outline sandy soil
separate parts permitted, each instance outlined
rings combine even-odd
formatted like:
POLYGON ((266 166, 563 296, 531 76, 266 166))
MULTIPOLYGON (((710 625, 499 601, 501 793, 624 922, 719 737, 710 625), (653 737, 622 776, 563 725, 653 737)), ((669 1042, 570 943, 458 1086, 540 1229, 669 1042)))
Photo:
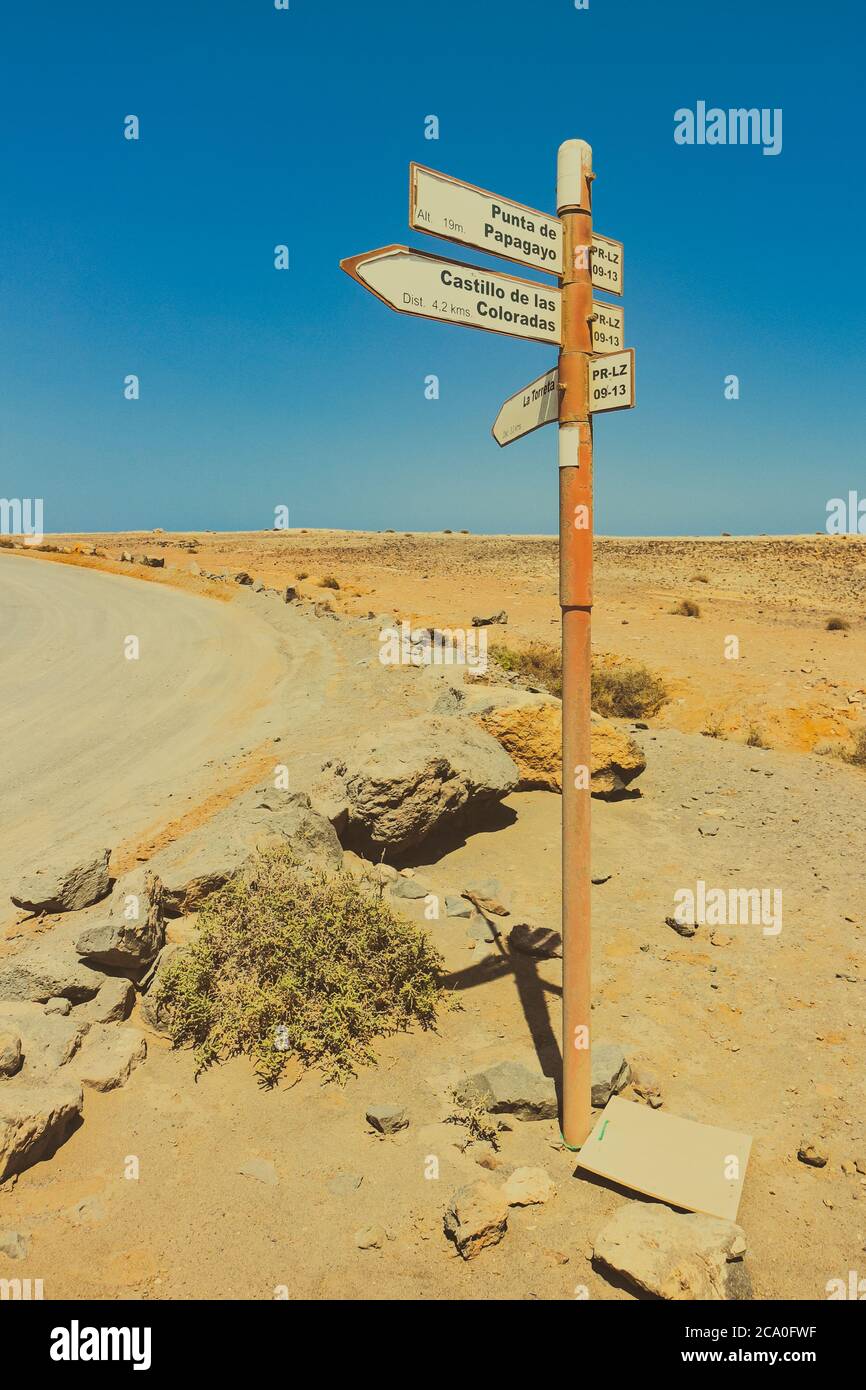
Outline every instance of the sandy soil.
MULTIPOLYGON (((594 888, 595 1039, 616 1041, 659 1078, 667 1110, 754 1134, 740 1214, 749 1242, 747 1265, 755 1297, 814 1299, 866 1259, 866 1182, 841 1170, 842 1161, 865 1160, 863 991, 866 986, 862 862, 865 773, 809 750, 826 738, 844 738, 862 722, 866 550, 858 539, 602 541, 598 546, 596 635, 599 651, 638 657, 666 676, 676 698, 644 730, 625 724, 647 751, 639 799, 594 804, 593 863, 610 878, 594 888), (748 925, 683 939, 665 924, 676 890, 701 878, 711 885, 780 888, 785 902, 783 930, 773 938, 748 925), (819 1171, 796 1161, 797 1146, 807 1136, 827 1143, 831 1161, 819 1171), (700 602, 700 619, 675 618, 669 611, 681 596, 700 602), (744 732, 757 720, 771 748, 745 747, 744 732), (852 621, 850 632, 825 632, 826 618, 836 612, 852 621), (740 637, 740 661, 725 660, 722 642, 732 633, 740 637), (709 716, 724 720, 726 738, 700 735, 709 716)), ((550 1075, 557 1069, 559 961, 513 966, 468 940, 465 921, 446 919, 428 925, 445 958, 455 1000, 437 1029, 383 1042, 378 1063, 341 1089, 321 1086, 313 1074, 266 1094, 240 1061, 194 1080, 191 1059, 152 1036, 148 1061, 119 1093, 89 1097, 85 1123, 50 1163, 40 1164, 0 1192, 0 1224, 31 1231, 33 1251, 13 1272, 45 1279, 46 1297, 239 1298, 387 1298, 572 1298, 583 1285, 595 1299, 630 1298, 594 1270, 588 1258, 592 1238, 626 1196, 600 1182, 579 1177, 553 1123, 519 1123, 503 1136, 495 1179, 523 1163, 543 1163, 558 1184, 548 1206, 513 1211, 504 1242, 465 1265, 442 1235, 441 1214, 453 1186, 484 1174, 447 1118, 449 1086, 464 1073, 499 1057, 538 1056, 550 1075), (394 1139, 376 1139, 363 1120, 367 1104, 385 1099, 408 1105, 412 1125, 394 1139), (372 1223, 382 1223, 390 1237, 382 1250, 358 1250, 354 1232, 372 1223), (277 1181, 266 1184, 239 1171, 253 1157, 272 1162, 277 1181), (141 1162, 137 1181, 123 1176, 130 1154, 141 1162)), ((555 545, 544 538, 290 535, 197 537, 194 556, 166 536, 93 538, 111 553, 141 549, 208 570, 247 569, 267 582, 295 582, 342 613, 386 613, 447 626, 505 607, 509 642, 555 635, 555 545), (325 591, 315 581, 331 574, 341 588, 325 591)), ((511 796, 494 823, 417 861, 416 874, 440 895, 491 875, 537 920, 556 926, 559 905, 559 797, 532 791, 511 796)), ((293 740, 299 769, 339 745, 351 709, 356 723, 427 709, 449 673, 378 667, 375 624, 308 615, 302 621, 323 633, 335 660, 314 744, 293 740)), ((281 731, 291 741, 294 710, 281 731)))

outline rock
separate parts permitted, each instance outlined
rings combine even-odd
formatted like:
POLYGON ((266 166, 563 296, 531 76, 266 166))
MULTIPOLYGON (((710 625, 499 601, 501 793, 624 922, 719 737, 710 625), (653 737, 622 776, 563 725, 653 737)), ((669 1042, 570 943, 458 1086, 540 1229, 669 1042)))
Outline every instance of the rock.
POLYGON ((145 1058, 147 1049, 145 1037, 134 1028, 95 1024, 70 1067, 76 1077, 83 1085, 102 1092, 114 1089, 125 1084, 134 1068, 145 1058))
POLYGON ((488 1179, 480 1179, 457 1190, 452 1196, 445 1214, 444 1223, 446 1233, 454 1242, 464 1260, 475 1258, 485 1247, 498 1243, 503 1237, 507 1229, 508 1207, 501 1190, 496 1188, 488 1179))
POLYGON ((126 551, 122 551, 120 557, 121 563, 133 563, 133 556, 131 552, 126 551))
POLYGON ((661 1204, 629 1203, 618 1210, 594 1241, 594 1258, 644 1293, 668 1300, 722 1300, 730 1296, 728 1264, 742 1257, 746 1249, 745 1233, 741 1227, 731 1222, 700 1214, 679 1214, 661 1204))
POLYGON ((546 1203, 555 1193, 555 1184, 545 1169, 540 1167, 518 1167, 506 1181, 501 1191, 508 1206, 526 1206, 546 1203))
POLYGON ((487 896, 471 889, 465 889, 463 895, 484 917, 505 916, 509 915, 509 908, 496 898, 491 896, 487 896))
POLYGON ((642 1068, 637 1075, 632 1069, 632 1087, 637 1096, 652 1108, 660 1108, 663 1102, 661 1084, 654 1074, 642 1068))
POLYGON ((71 1005, 68 999, 61 997, 52 997, 47 1000, 43 1006, 45 1014, 59 1014, 63 1016, 68 1016, 71 1011, 71 1005))
POLYGON ((131 982, 126 977, 108 977, 93 1000, 86 1006, 88 1022, 105 1024, 123 1021, 129 1016, 135 999, 135 991, 131 982))
POLYGON ((592 1047, 591 1056, 591 1095, 592 1105, 596 1107, 604 1107, 612 1096, 625 1087, 630 1080, 631 1070, 622 1050, 617 1044, 603 1043, 592 1047))
POLYGON ((329 1192, 340 1197, 352 1195, 361 1185, 363 1181, 363 1176, 358 1174, 339 1174, 328 1181, 327 1187, 329 1192))
POLYGON ((284 591, 283 597, 286 604, 296 601, 299 597, 298 591, 295 587, 287 586, 284 591))
POLYGON ((354 1239, 357 1248, 363 1250, 383 1248, 387 1238, 387 1234, 381 1226, 374 1225, 365 1227, 355 1233, 354 1239))
MULTIPOLYGON (((501 704, 485 712, 469 711, 481 727, 498 740, 517 765, 521 789, 541 788, 561 792, 561 747, 562 731, 561 702, 549 696, 524 694, 520 701, 501 704)), ((643 753, 633 739, 610 722, 593 712, 591 719, 591 791, 594 796, 607 797, 619 793, 644 771, 646 764, 643 753)))
POLYGON ((539 1120, 556 1118, 558 1110, 555 1082, 538 1070, 516 1061, 501 1061, 465 1079, 457 1089, 457 1098, 470 1104, 481 1104, 489 1113, 510 1113, 523 1120, 539 1120))
POLYGON ((250 586, 253 584, 253 577, 246 572, 240 571, 232 575, 234 582, 239 585, 250 586))
POLYGON ((538 958, 551 958, 561 954, 562 940, 560 933, 548 928, 533 925, 527 922, 522 922, 514 925, 509 932, 507 940, 510 948, 524 954, 538 958))
POLYGON ((361 735, 343 762, 326 764, 315 792, 317 800, 325 795, 333 822, 335 812, 343 823, 377 845, 387 845, 392 852, 417 846, 435 831, 460 825, 469 813, 500 800, 518 786, 518 770, 494 738, 460 718, 431 715, 394 722, 378 733, 361 735))
POLYGON ((148 868, 141 868, 125 876, 115 886, 105 923, 88 928, 74 943, 79 955, 90 964, 127 971, 137 974, 154 959, 164 944, 164 890, 161 880, 148 868))
POLYGON ((31 911, 52 913, 78 911, 104 898, 111 888, 108 867, 110 849, 104 849, 70 859, 68 852, 62 856, 58 854, 55 859, 26 877, 11 895, 13 904, 31 911))
POLYGON ((393 898, 410 900, 425 899, 431 891, 418 880, 403 877, 399 877, 391 888, 391 894, 393 898))
POLYGON ((19 1034, 22 1053, 22 1080, 28 1084, 52 1079, 57 1070, 67 1064, 76 1053, 88 1029, 87 1021, 47 1014, 39 1003, 22 1001, 0 1001, 0 1030, 19 1034))
POLYGON ((82 1111, 83 1095, 80 1085, 71 1080, 29 1085, 19 1081, 12 1085, 0 1085, 0 1182, 52 1154, 67 1137, 82 1111))
POLYGON ((456 687, 450 686, 439 693, 432 707, 432 714, 450 716, 458 713, 464 705, 466 700, 466 692, 456 687))
POLYGON ((0 1253, 10 1259, 19 1259, 26 1258, 30 1251, 30 1242, 28 1236, 18 1231, 5 1229, 0 1231, 0 1253))
POLYGON ((699 833, 703 836, 708 837, 713 837, 718 834, 720 827, 720 822, 707 822, 698 826, 699 833))
POLYGON ((107 1213, 104 1205, 98 1197, 92 1195, 82 1199, 71 1208, 67 1214, 71 1222, 76 1225, 82 1226, 101 1223, 106 1219, 107 1213))
POLYGON ((276 1186, 279 1180, 275 1166, 271 1161, 255 1157, 241 1164, 237 1170, 240 1175, 249 1176, 262 1183, 269 1186, 276 1186))
POLYGON ((446 895, 444 900, 445 904, 445 912, 447 917, 458 918, 471 918, 473 909, 471 904, 460 896, 454 895, 446 895))
POLYGON ((0 1078, 10 1077, 16 1074, 21 1068, 23 1063, 22 1042, 19 1034, 0 1024, 0 1078))
POLYGON ((81 929, 73 922, 65 923, 26 945, 15 954, 5 958, 0 965, 0 1000, 45 1001, 59 997, 78 1003, 93 997, 103 983, 104 974, 81 960, 74 948, 73 939, 81 929))
POLYGON ((178 943, 168 943, 160 953, 147 974, 140 982, 140 988, 144 991, 141 1000, 141 1016, 145 1023, 156 1032, 168 1032, 166 1010, 160 1002, 160 987, 167 965, 184 947, 178 943))
POLYGON ((139 561, 143 566, 157 568, 165 568, 165 557, 155 557, 144 555, 138 557, 139 561))
POLYGON ((804 1138, 799 1145, 797 1156, 800 1161, 808 1166, 823 1167, 828 1163, 829 1153, 822 1141, 812 1141, 804 1138))
POLYGON ((665 918, 665 923, 680 935, 689 938, 695 936, 698 929, 698 924, 694 922, 680 921, 676 916, 669 916, 665 918))
POLYGON ((371 1106, 366 1112, 366 1120, 375 1130, 384 1135, 393 1134, 409 1126, 409 1117, 405 1108, 392 1104, 385 1103, 371 1106))
POLYGON ((508 621, 507 611, 501 610, 488 617, 480 616, 472 616, 471 623, 473 627, 480 627, 499 624, 506 625, 508 621))
POLYGON ((312 806, 310 796, 302 792, 278 791, 266 785, 246 794, 210 821, 154 860, 165 886, 165 907, 170 916, 185 915, 197 909, 205 898, 220 888, 241 869, 255 851, 275 847, 287 847, 301 866, 334 873, 342 864, 342 851, 333 825, 312 806))

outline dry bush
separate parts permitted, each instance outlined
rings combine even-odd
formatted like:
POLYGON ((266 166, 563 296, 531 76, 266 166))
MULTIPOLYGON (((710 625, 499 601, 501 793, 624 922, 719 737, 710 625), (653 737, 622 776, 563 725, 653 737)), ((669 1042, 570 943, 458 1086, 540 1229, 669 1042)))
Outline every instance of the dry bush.
POLYGON ((339 590, 341 586, 338 580, 333 575, 329 575, 322 578, 319 582, 319 587, 326 588, 332 590, 339 590))
POLYGON ((826 631, 849 631, 851 627, 851 623, 847 619, 837 616, 833 616, 826 622, 826 631))
MULTIPOLYGON (((606 717, 640 718, 656 714, 669 697, 663 680, 641 664, 633 662, 612 663, 596 657, 592 664, 591 683, 591 705, 593 710, 606 717)), ((517 649, 494 643, 489 652, 501 669, 518 674, 527 683, 541 687, 560 698, 562 693, 561 652, 559 647, 537 642, 517 649)))
POLYGON ((770 746, 766 742, 760 729, 756 724, 751 724, 746 738, 746 746, 762 749, 766 749, 770 746))
POLYGON ((700 618, 700 608, 698 604, 690 599, 683 599, 670 611, 675 615, 696 618, 700 618))
POLYGON ((442 998, 441 959, 422 930, 399 916, 381 897, 370 894, 349 873, 304 872, 283 849, 257 854, 248 868, 206 901, 199 915, 196 941, 168 963, 156 995, 174 1045, 194 1045, 197 1070, 242 1053, 251 1057, 264 1084, 275 1085, 293 1055, 306 1067, 319 1067, 328 1079, 344 1081, 359 1063, 374 1061, 373 1040, 418 1025, 432 1027, 442 998))
POLYGON ((701 731, 702 735, 711 738, 722 738, 724 734, 723 722, 719 716, 712 715, 707 718, 704 726, 701 731))

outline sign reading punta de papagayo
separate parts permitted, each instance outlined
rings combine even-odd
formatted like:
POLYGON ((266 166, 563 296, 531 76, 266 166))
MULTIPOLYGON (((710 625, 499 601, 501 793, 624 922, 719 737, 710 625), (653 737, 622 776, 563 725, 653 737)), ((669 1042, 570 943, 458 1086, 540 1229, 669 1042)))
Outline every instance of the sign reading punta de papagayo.
MULTIPOLYGON (((410 166, 410 196, 409 223, 411 228, 437 236, 559 276, 563 274, 563 233, 560 219, 413 162, 410 166)), ((593 286, 615 294, 622 294, 623 247, 619 241, 592 234, 590 265, 593 286)))
POLYGON ((410 314, 556 345, 561 341, 561 289, 431 255, 402 245, 392 245, 341 260, 340 267, 394 309, 410 314))

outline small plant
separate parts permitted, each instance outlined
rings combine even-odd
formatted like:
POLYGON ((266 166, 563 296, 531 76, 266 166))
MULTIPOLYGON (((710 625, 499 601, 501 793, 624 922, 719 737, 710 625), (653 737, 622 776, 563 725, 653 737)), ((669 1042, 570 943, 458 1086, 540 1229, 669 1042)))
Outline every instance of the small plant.
POLYGON ((859 767, 866 768, 866 728, 858 730, 853 746, 847 749, 843 755, 845 761, 852 765, 859 767))
POLYGON ((304 571, 301 571, 296 573, 295 577, 297 581, 303 581, 309 577, 308 572, 304 571))
POLYGON ((746 745, 750 747, 762 749, 766 749, 770 746, 766 742, 760 729, 756 724, 750 724, 746 739, 746 745))
POLYGON ((532 684, 540 686, 556 696, 561 696, 562 688, 561 665, 561 653, 559 648, 540 642, 533 642, 523 648, 515 649, 496 643, 490 645, 490 654, 503 671, 512 672, 532 684))
POLYGON ((329 575, 322 578, 319 582, 319 587, 326 588, 332 590, 340 590, 340 583, 334 576, 329 575))
POLYGON ((593 710, 606 717, 640 718, 658 713, 669 697, 664 681, 641 664, 633 663, 625 663, 614 665, 593 665, 591 677, 591 705, 593 710))
POLYGON ((833 616, 826 622, 826 631, 849 631, 851 627, 851 623, 846 619, 839 616, 833 616))
POLYGON ((250 1056, 264 1085, 275 1085, 292 1055, 306 1067, 319 1067, 328 1080, 345 1081, 359 1063, 374 1061, 373 1040, 418 1025, 432 1028, 443 993, 440 975, 441 959, 420 928, 398 916, 388 902, 368 892, 348 873, 305 872, 281 849, 257 854, 248 867, 205 902, 199 915, 197 936, 192 945, 172 958, 158 987, 157 1002, 175 1046, 193 1045, 198 1073, 222 1060, 242 1054, 250 1056))
POLYGON ((723 737, 724 730, 721 718, 717 716, 708 716, 704 726, 701 731, 702 735, 706 737, 719 739, 723 737))
POLYGON ((482 1104, 473 1102, 453 1090, 452 1097, 455 1107, 454 1111, 446 1118, 445 1123, 463 1125, 468 1132, 464 1148, 472 1141, 488 1142, 495 1151, 499 1151, 499 1133, 497 1124, 482 1104))
POLYGON ((698 604, 690 599, 683 599, 670 611, 675 615, 696 618, 700 618, 700 608, 698 604))

